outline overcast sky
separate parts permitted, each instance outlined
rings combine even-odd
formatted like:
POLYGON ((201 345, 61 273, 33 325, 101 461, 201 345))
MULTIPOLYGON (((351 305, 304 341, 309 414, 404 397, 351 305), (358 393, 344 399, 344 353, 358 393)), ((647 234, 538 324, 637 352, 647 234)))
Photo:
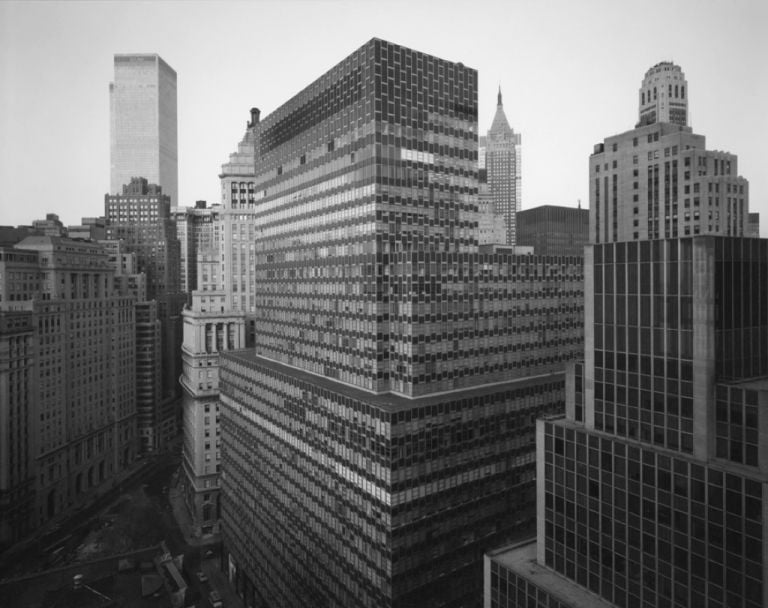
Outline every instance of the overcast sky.
POLYGON ((502 86, 506 116, 523 143, 523 209, 545 204, 574 205, 588 202, 587 160, 595 142, 632 128, 637 120, 637 93, 646 70, 659 61, 670 60, 681 66, 689 84, 690 126, 707 137, 707 147, 738 154, 740 174, 750 181, 750 210, 762 212, 763 236, 768 235, 768 34, 768 4, 765 0, 624 2, 592 0, 572 1, 395 0, 246 2, 0 2, 0 225, 28 224, 50 212, 58 213, 65 224, 77 224, 83 216, 103 215, 103 198, 109 187, 109 83, 113 78, 114 53, 159 53, 178 74, 179 204, 188 205, 201 198, 213 203, 220 200, 218 172, 243 135, 252 105, 267 114, 374 36, 476 68, 479 72, 480 132, 486 132, 494 115, 497 86, 502 86))

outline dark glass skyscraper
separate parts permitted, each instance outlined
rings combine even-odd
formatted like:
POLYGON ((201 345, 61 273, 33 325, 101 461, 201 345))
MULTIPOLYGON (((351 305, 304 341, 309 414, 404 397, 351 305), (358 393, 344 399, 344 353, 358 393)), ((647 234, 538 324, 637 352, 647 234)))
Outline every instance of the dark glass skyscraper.
POLYGON ((477 167, 477 75, 475 70, 374 38, 256 125, 253 241, 248 226, 229 237, 255 249, 255 351, 221 354, 222 486, 222 531, 226 567, 238 591, 249 603, 278 606, 468 606, 480 603, 483 549, 530 532, 533 519, 533 420, 537 415, 562 411, 564 396, 562 365, 582 350, 582 258, 478 254, 477 167))
MULTIPOLYGON (((587 246, 585 258, 585 363, 574 368, 564 417, 539 420, 537 434, 538 542, 487 557, 486 604, 494 608, 518 606, 725 607, 755 608, 768 605, 767 533, 768 441, 768 240, 710 235, 660 240, 620 241, 587 246)), ((705 174, 721 162, 696 151, 693 155, 706 161, 693 163, 705 174)), ((641 179, 655 180, 656 167, 643 165, 641 179)), ((720 184, 730 183, 733 176, 720 174, 720 184)), ((662 122, 662 130, 679 126, 662 122)), ((739 205, 748 208, 739 191, 739 205)), ((628 226, 618 224, 619 236, 628 226)))

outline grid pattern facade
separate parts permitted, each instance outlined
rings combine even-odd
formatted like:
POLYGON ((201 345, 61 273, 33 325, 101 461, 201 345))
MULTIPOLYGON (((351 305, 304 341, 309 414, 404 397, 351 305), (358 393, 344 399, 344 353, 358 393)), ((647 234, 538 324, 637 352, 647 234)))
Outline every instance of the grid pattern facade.
POLYGON ((560 422, 544 422, 545 565, 618 606, 636 607, 677 606, 721 606, 755 608, 764 605, 764 566, 765 524, 762 476, 728 469, 604 436, 560 422))
POLYGON ((475 605, 480 594, 483 549, 531 531, 535 513, 533 440, 534 417, 562 410, 564 398, 561 374, 413 401, 401 397, 375 396, 278 365, 252 354, 226 355, 222 367, 223 485, 230 499, 223 501, 223 543, 243 572, 238 584, 246 600, 258 605, 253 583, 267 606, 402 606, 475 605))
POLYGON ((582 351, 583 258, 478 254, 476 71, 374 38, 257 125, 254 222, 238 236, 255 250, 256 348, 250 355, 224 354, 221 360, 222 444, 222 535, 231 573, 242 596, 281 606, 392 606, 471 605, 479 602, 481 554, 488 545, 531 530, 533 497, 533 417, 563 409, 562 364, 582 351))
MULTIPOLYGON (((695 409, 694 403, 713 403, 709 378, 740 380, 768 374, 768 253, 768 241, 721 237, 619 243, 594 246, 594 270, 588 278, 587 289, 595 294, 586 309, 587 320, 594 323, 593 339, 587 345, 588 372, 594 365, 593 390, 587 392, 594 411, 587 411, 587 420, 595 429, 689 453, 694 453, 694 426, 702 428, 709 414, 705 409, 695 409), (705 307, 694 303, 713 299, 719 306, 705 307)), ((706 442, 702 440, 698 453, 703 456, 706 442)))
POLYGON ((488 596, 490 603, 486 602, 489 608, 572 608, 571 602, 562 602, 555 598, 547 588, 540 586, 523 576, 518 575, 515 571, 507 568, 496 561, 490 561, 490 574, 491 578, 488 596))
POLYGON ((170 198, 172 205, 178 205, 177 114, 176 72, 156 54, 114 55, 114 82, 110 83, 110 155, 111 159, 110 190, 111 194, 120 194, 123 185, 129 183, 132 177, 143 176, 153 183, 159 184, 170 198))
POLYGON ((557 256, 584 256, 584 246, 588 243, 589 235, 589 210, 585 209, 546 205, 526 210, 519 211, 517 215, 517 246, 532 246, 536 255, 557 256))

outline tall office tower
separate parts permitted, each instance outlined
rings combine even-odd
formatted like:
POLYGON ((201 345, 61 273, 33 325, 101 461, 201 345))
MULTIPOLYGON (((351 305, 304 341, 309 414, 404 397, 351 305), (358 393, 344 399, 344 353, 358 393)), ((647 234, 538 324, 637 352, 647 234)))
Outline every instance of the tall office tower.
POLYGON ((478 604, 481 593, 483 549, 533 531, 533 421, 536 415, 561 411, 564 401, 563 363, 582 352, 582 259, 478 253, 477 170, 477 71, 374 38, 258 124, 254 195, 255 245, 256 349, 220 355, 222 540, 227 571, 247 604, 285 606, 453 606, 478 604))
POLYGON ((222 167, 222 204, 195 212, 208 211, 210 221, 199 224, 196 241, 198 286, 192 294, 192 306, 184 311, 183 374, 181 382, 184 390, 183 411, 183 469, 186 477, 185 499, 196 534, 203 536, 219 533, 220 501, 221 433, 219 395, 219 352, 246 347, 246 311, 249 305, 248 294, 253 297, 253 255, 255 187, 254 174, 256 132, 260 112, 253 108, 246 132, 236 151, 222 167), (224 273, 228 265, 230 274, 224 273), (228 258, 232 264, 224 263, 228 258))
POLYGON ((523 246, 532 246, 536 255, 555 255, 559 256, 572 255, 583 257, 584 253, 584 247, 589 241, 589 210, 578 208, 549 205, 544 205, 519 212, 517 216, 517 244, 523 246))
POLYGON ((503 215, 505 219, 508 245, 516 245, 516 214, 520 211, 522 201, 521 182, 521 135, 514 133, 507 120, 503 107, 501 90, 499 89, 495 116, 485 139, 485 165, 489 187, 497 212, 503 215))
POLYGON ((252 327, 256 304, 255 280, 254 269, 256 229, 256 200, 254 168, 260 116, 260 110, 252 107, 244 138, 239 142, 237 151, 231 154, 228 162, 223 164, 220 176, 222 192, 222 207, 220 213, 220 274, 227 300, 226 309, 246 313, 251 319, 248 324, 252 327))
POLYGON ((136 457, 136 420, 134 374, 135 355, 133 297, 117 295, 112 291, 112 272, 103 249, 94 243, 49 236, 31 236, 12 247, 0 247, 0 272, 2 286, 0 350, 6 354, 0 368, 0 453, 0 509, 4 509, 1 542, 13 542, 39 524, 68 509, 83 504, 111 486, 113 477, 124 469, 136 457))
MULTIPOLYGON (((180 247, 170 215, 170 201, 158 185, 148 184, 145 178, 132 178, 119 195, 105 194, 105 209, 107 236, 108 240, 122 240, 126 252, 135 252, 138 262, 138 271, 146 274, 147 299, 156 301, 156 319, 161 322, 160 358, 161 366, 154 369, 152 373, 160 374, 161 386, 160 398, 151 417, 141 416, 140 429, 143 450, 153 451, 166 448, 180 431, 180 387, 178 381, 181 371, 180 353, 182 337, 181 311, 186 299, 180 288, 180 247), (152 425, 144 424, 151 419, 152 425)), ((144 323, 153 324, 154 306, 140 313, 144 323)), ((143 335, 148 341, 151 334, 148 329, 143 335)))
POLYGON ((538 542, 489 556, 486 565, 486 605, 501 608, 508 606, 702 606, 755 608, 768 605, 768 368, 768 239, 704 235, 683 238, 617 242, 588 245, 585 258, 586 344, 584 366, 575 366, 570 377, 565 417, 542 419, 537 424, 537 474, 538 542))
POLYGON ((186 478, 185 489, 185 500, 190 513, 195 534, 201 536, 218 533, 220 513, 219 480, 221 457, 221 443, 219 389, 219 353, 232 349, 245 348, 245 315, 241 313, 224 311, 226 298, 223 289, 206 289, 201 285, 201 289, 193 292, 191 307, 183 311, 184 327, 184 340, 182 348, 183 372, 181 383, 184 390, 183 407, 183 470, 186 478))
POLYGON ((635 129, 607 138, 595 147, 590 160, 590 241, 595 243, 664 238, 702 234, 744 236, 747 229, 748 181, 738 176, 736 156, 725 152, 706 150, 705 136, 694 134, 685 121, 687 110, 686 85, 679 67, 663 62, 648 72, 641 88, 640 121, 635 129), (680 103, 681 107, 671 105, 670 97, 680 103), (667 97, 667 103, 658 96, 660 91, 667 97), (648 100, 656 90, 657 99, 648 100))
POLYGON ((219 228, 218 218, 221 205, 214 205, 208 208, 206 201, 196 201, 195 207, 171 207, 171 218, 176 228, 176 234, 180 244, 181 291, 188 294, 198 288, 197 261, 198 253, 211 249, 218 235, 213 233, 219 228))
POLYGON ((177 110, 176 72, 157 54, 116 54, 114 58, 114 82, 110 83, 110 151, 111 159, 110 194, 120 194, 124 185, 129 183, 134 176, 142 176, 152 183, 160 185, 173 205, 178 205, 177 110))

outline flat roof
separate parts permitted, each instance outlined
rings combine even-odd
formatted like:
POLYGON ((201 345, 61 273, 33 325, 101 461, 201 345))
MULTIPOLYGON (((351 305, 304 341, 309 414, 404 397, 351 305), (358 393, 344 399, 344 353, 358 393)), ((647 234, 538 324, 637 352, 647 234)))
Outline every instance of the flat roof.
POLYGON ((755 377, 742 380, 723 381, 716 383, 719 384, 726 385, 732 387, 762 391, 768 390, 768 377, 755 377))
POLYGON ((534 539, 520 544, 508 546, 487 554, 491 561, 495 562, 519 576, 524 578, 551 595, 561 603, 572 608, 615 608, 615 605, 538 563, 536 559, 537 541, 534 539))
POLYGON ((369 392, 349 385, 342 382, 257 355, 255 349, 239 350, 220 354, 222 361, 226 359, 237 360, 246 364, 255 363, 273 371, 293 376, 298 380, 312 384, 319 387, 391 412, 397 412, 420 407, 424 407, 465 398, 494 394, 502 391, 519 389, 540 384, 545 381, 555 382, 563 380, 565 375, 563 371, 511 379, 507 381, 462 388, 414 397, 409 397, 390 392, 382 393, 369 392))

